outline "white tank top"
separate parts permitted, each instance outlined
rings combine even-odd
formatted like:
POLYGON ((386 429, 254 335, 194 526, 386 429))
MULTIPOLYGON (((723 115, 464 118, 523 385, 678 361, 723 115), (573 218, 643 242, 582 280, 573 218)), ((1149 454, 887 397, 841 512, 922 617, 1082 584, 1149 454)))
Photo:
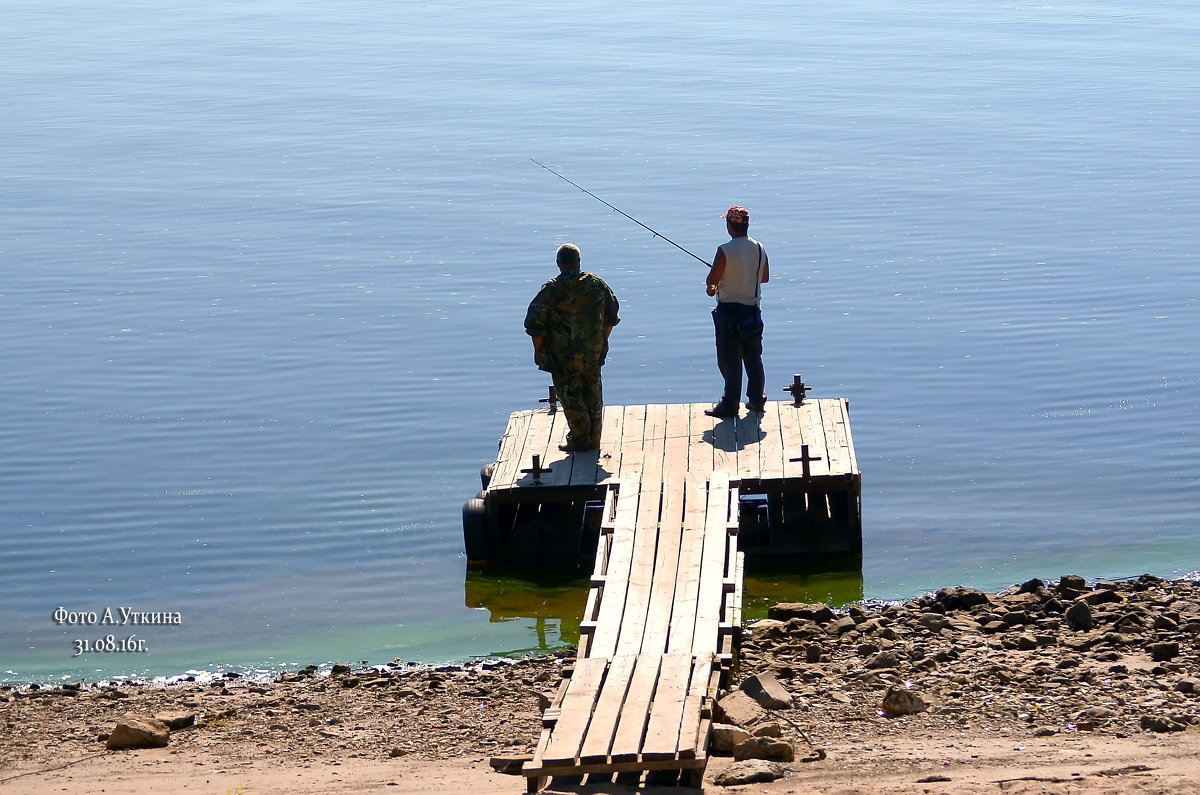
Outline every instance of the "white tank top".
POLYGON ((719 302, 758 305, 760 300, 759 288, 761 281, 762 267, 765 261, 765 254, 760 243, 748 236, 734 238, 719 247, 725 257, 725 265, 717 290, 717 298, 719 302))

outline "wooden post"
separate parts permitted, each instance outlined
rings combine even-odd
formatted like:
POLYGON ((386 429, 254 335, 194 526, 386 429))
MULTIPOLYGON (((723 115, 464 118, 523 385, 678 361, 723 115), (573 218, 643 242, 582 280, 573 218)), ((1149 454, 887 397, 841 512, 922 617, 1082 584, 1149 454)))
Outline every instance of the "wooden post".
POLYGON ((541 464, 541 456, 535 453, 532 457, 532 468, 519 470, 524 474, 533 474, 533 485, 540 485, 542 482, 541 476, 543 472, 549 472, 553 470, 549 467, 543 468, 541 464))
POLYGON ((795 405, 800 405, 806 397, 806 393, 813 387, 804 384, 800 373, 793 374, 793 380, 792 384, 784 388, 784 392, 792 393, 795 405))

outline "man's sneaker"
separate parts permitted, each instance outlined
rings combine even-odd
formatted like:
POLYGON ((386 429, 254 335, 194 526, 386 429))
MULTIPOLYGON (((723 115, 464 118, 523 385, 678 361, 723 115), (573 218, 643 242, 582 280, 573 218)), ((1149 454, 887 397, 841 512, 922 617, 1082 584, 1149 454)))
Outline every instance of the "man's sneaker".
POLYGON ((751 412, 758 413, 763 413, 765 409, 765 401, 763 402, 756 403, 748 401, 745 405, 747 409, 751 412))
POLYGON ((719 403, 712 408, 704 411, 706 415, 717 418, 736 418, 738 413, 736 405, 724 405, 719 403))

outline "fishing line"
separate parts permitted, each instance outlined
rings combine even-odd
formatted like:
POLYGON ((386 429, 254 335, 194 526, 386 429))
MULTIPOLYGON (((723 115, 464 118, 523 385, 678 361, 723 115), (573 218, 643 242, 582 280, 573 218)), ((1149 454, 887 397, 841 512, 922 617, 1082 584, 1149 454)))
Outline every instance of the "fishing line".
POLYGON ((688 254, 708 267, 712 267, 710 263, 633 217, 549 167, 531 157, 531 161, 588 195, 604 204, 613 210, 650 232, 656 237, 660 238, 688 254))

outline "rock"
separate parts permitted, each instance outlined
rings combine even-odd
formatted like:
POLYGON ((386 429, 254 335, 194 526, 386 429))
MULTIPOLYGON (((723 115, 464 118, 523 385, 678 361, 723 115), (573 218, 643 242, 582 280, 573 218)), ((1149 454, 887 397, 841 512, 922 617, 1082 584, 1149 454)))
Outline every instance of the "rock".
POLYGON ((106 749, 111 750, 121 750, 165 747, 168 743, 170 730, 167 724, 152 717, 127 712, 116 724, 106 741, 106 749))
POLYGON ((865 668, 875 670, 873 669, 895 668, 899 667, 900 661, 898 656, 893 651, 882 651, 875 654, 865 662, 865 668))
POLYGON ((783 736, 783 730, 781 725, 777 722, 769 722, 755 728, 752 736, 759 737, 765 737, 778 738, 783 736))
POLYGON ((785 622, 785 631, 787 635, 793 638, 797 638, 808 639, 824 635, 825 633, 821 626, 814 621, 797 618, 793 618, 785 622))
POLYGON ((1122 601, 1122 597, 1120 593, 1114 590, 1102 589, 1087 593, 1079 597, 1089 604, 1095 606, 1103 604, 1116 603, 1122 601))
POLYGON ((1091 606, 1086 601, 1080 600, 1075 600, 1067 610, 1064 617, 1068 625, 1072 630, 1079 631, 1086 631, 1094 628, 1094 618, 1091 606))
POLYGON ((1159 615, 1154 618, 1153 624, 1153 628, 1159 631, 1174 632, 1178 630, 1178 622, 1169 617, 1164 615, 1159 615))
POLYGON ((794 762, 794 750, 791 744, 787 742, 768 737, 752 737, 734 746, 733 753, 735 760, 756 759, 783 762, 794 762))
POLYGON ((717 704, 718 714, 723 716, 723 722, 742 727, 749 726, 765 717, 767 712, 749 695, 743 691, 737 690, 718 700, 717 704))
POLYGON ((768 618, 784 621, 794 618, 810 620, 820 624, 833 620, 836 616, 828 604, 820 603, 813 604, 803 603, 782 603, 768 609, 768 618))
POLYGON ((1187 725, 1183 723, 1166 716, 1155 716, 1145 715, 1140 720, 1140 727, 1144 730, 1160 733, 1182 731, 1187 730, 1187 725))
POLYGON ((988 604, 990 600, 987 594, 980 590, 967 588, 963 586, 957 586, 953 588, 944 588, 939 590, 934 597, 936 602, 941 605, 947 610, 969 609, 978 605, 988 604))
POLYGON ((1078 575, 1063 575, 1056 587, 1056 591, 1073 599, 1078 594, 1086 591, 1086 580, 1082 577, 1078 575))
POLYGON ((1133 614, 1129 614, 1123 616, 1114 623, 1114 629, 1119 633, 1139 634, 1145 631, 1145 626, 1141 618, 1133 614))
POLYGON ((195 717, 194 713, 158 713, 153 717, 157 720, 167 725, 170 730, 178 730, 195 726, 195 717))
POLYGON ((743 681, 740 690, 755 700, 762 708, 779 710, 792 708, 793 697, 772 674, 756 674, 743 681))
POLYGON ((714 782, 717 786, 728 787, 757 783, 765 783, 774 781, 783 777, 784 773, 783 768, 777 764, 764 760, 748 760, 735 763, 714 778, 714 782))
POLYGON ((332 676, 336 676, 350 673, 351 669, 347 664, 338 663, 333 665, 330 672, 332 676))
POLYGON ((1037 578, 1033 578, 1020 585, 1017 593, 1032 593, 1036 594, 1042 592, 1045 587, 1043 581, 1037 578))
POLYGON ((517 757, 513 758, 505 757, 492 757, 489 761, 490 766, 497 772, 506 775, 521 775, 523 766, 527 761, 531 761, 532 757, 517 757))
POLYGON ((1168 661, 1178 656, 1180 652, 1180 647, 1178 642, 1161 642, 1152 644, 1149 649, 1152 660, 1158 662, 1168 661))
POLYGON ((784 637, 787 633, 787 622, 775 619, 768 618, 756 621, 748 627, 752 636, 756 638, 777 639, 784 637))
POLYGON ((711 751, 716 753, 731 754, 735 746, 750 738, 750 734, 742 728, 728 724, 712 724, 709 740, 709 747, 711 751))
POLYGON ((827 629, 830 634, 839 635, 839 636, 857 628, 857 624, 852 616, 844 616, 829 623, 827 629))
POLYGON ((1179 680, 1173 685, 1173 689, 1178 692, 1185 693, 1195 693, 1200 691, 1200 687, 1197 683, 1196 680, 1184 678, 1179 680))
POLYGON ((925 711, 928 705, 920 696, 908 690, 892 687, 885 694, 882 704, 882 708, 885 716, 891 718, 915 714, 925 711))
POLYGON ((820 662, 824 651, 823 647, 815 643, 811 643, 805 649, 805 661, 810 664, 815 664, 820 662))
POLYGON ((950 626, 950 621, 943 615, 935 613, 926 613, 921 615, 916 619, 919 625, 932 632, 938 632, 950 626))

